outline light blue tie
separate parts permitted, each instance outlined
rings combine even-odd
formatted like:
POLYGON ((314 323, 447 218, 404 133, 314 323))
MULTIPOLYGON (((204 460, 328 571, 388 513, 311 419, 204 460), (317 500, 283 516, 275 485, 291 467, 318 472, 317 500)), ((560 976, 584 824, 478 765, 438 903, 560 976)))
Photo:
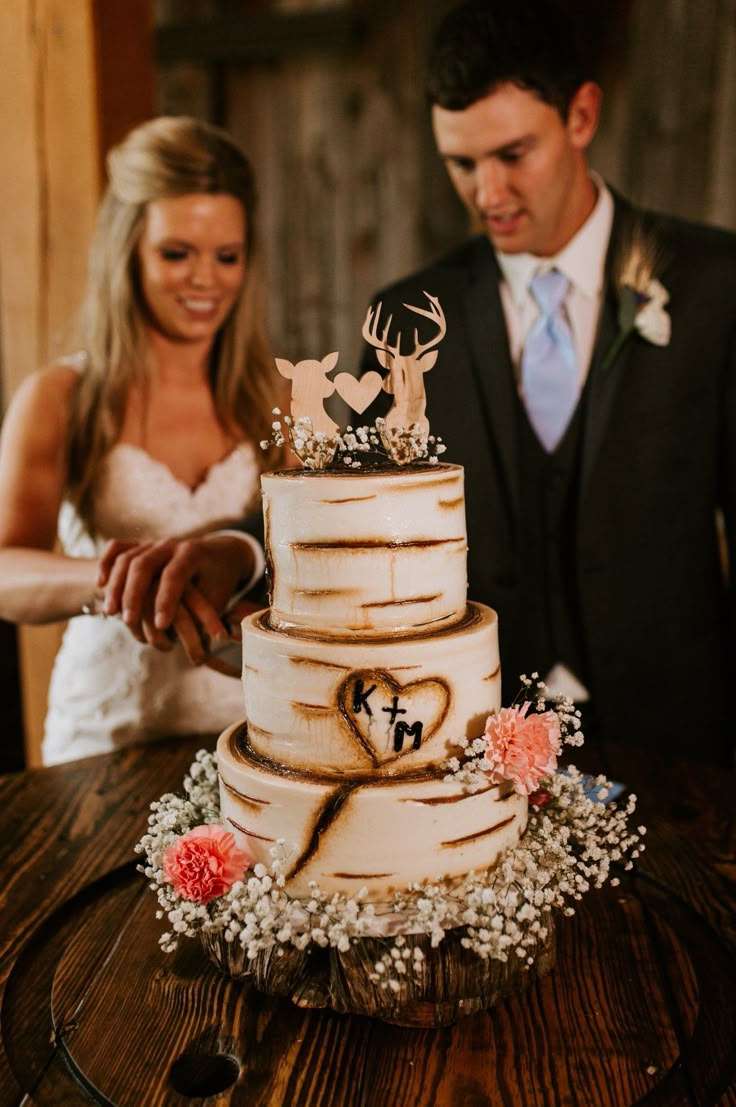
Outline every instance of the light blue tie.
POLYGON ((530 330, 521 358, 521 375, 523 399, 530 422, 546 451, 551 453, 560 441, 571 419, 578 398, 578 374, 572 334, 563 312, 564 301, 569 285, 568 279, 556 269, 533 277, 530 283, 530 290, 540 309, 540 314, 530 330))

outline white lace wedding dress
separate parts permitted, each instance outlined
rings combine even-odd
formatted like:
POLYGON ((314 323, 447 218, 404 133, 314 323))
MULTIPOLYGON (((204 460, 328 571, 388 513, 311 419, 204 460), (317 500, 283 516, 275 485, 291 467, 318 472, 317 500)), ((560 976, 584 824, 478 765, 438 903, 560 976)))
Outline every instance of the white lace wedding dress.
MULTIPOLYGON (((52 673, 43 747, 44 764, 55 764, 178 733, 216 733, 243 716, 241 681, 204 667, 192 667, 178 642, 168 654, 137 642, 119 618, 81 615, 70 620, 52 673)), ((94 493, 98 535, 94 541, 69 503, 63 504, 59 519, 59 536, 65 551, 72 556, 97 557, 108 538, 161 537, 224 525, 243 516, 252 502, 259 477, 253 446, 244 442, 209 470, 204 480, 193 490, 176 478, 168 468, 138 447, 122 443, 113 447, 102 466, 94 493)))

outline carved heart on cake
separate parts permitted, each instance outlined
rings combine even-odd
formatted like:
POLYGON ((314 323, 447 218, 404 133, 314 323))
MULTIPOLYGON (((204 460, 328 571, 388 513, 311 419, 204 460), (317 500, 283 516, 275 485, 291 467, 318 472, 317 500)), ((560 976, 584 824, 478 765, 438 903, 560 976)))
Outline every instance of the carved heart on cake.
POLYGON ((358 379, 349 373, 343 372, 337 375, 334 380, 337 392, 346 403, 358 414, 362 414, 382 389, 383 377, 377 371, 369 370, 358 379))
POLYGON ((436 733, 446 717, 450 703, 450 689, 440 678, 429 678, 402 684, 385 670, 351 672, 340 685, 338 691, 338 708, 353 734, 376 767, 390 763, 417 749, 436 733))

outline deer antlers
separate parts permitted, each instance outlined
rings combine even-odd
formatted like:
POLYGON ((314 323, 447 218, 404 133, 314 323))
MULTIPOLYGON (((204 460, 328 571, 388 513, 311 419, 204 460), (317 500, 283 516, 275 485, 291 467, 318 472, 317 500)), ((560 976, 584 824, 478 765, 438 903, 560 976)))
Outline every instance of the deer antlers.
POLYGON ((415 347, 411 357, 417 360, 423 356, 426 351, 439 344, 446 333, 446 320, 438 299, 425 291, 424 294, 430 302, 430 308, 426 309, 406 304, 404 306, 417 314, 422 315, 436 322, 438 329, 437 335, 425 344, 419 344, 418 331, 415 327, 414 334, 415 347))
MULTIPOLYGON (((380 302, 374 310, 369 307, 362 331, 363 339, 376 349, 379 362, 384 368, 388 368, 388 356, 395 357, 400 356, 401 331, 397 335, 394 347, 389 345, 387 339, 393 316, 389 317, 379 339, 378 332, 378 322, 382 305, 380 302)), ((415 313, 435 321, 438 327, 438 334, 428 342, 420 344, 417 328, 414 332, 414 349, 407 359, 416 362, 429 350, 440 343, 446 332, 446 320, 438 299, 425 291, 424 294, 430 302, 430 309, 404 304, 403 306, 415 313)))

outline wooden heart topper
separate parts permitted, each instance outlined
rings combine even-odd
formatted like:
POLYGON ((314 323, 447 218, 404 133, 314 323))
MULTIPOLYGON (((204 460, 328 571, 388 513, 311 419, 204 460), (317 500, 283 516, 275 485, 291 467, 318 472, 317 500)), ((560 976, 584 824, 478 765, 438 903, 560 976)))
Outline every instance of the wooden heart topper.
POLYGON ((365 373, 358 379, 349 373, 341 373, 336 376, 334 381, 337 392, 350 408, 358 414, 362 414, 377 396, 383 386, 383 378, 378 372, 371 370, 365 373))
POLYGON ((389 763, 420 747, 423 743, 433 736, 444 721, 450 705, 450 691, 446 683, 438 678, 430 678, 401 685, 389 672, 379 671, 353 671, 341 684, 338 691, 338 709, 363 749, 376 767, 389 763))

